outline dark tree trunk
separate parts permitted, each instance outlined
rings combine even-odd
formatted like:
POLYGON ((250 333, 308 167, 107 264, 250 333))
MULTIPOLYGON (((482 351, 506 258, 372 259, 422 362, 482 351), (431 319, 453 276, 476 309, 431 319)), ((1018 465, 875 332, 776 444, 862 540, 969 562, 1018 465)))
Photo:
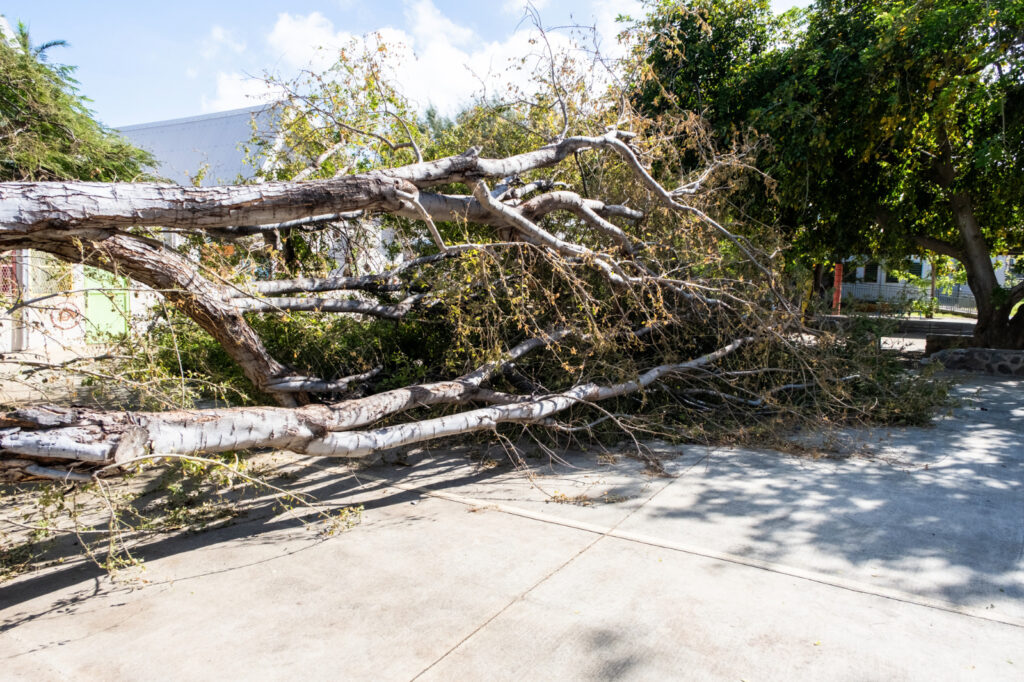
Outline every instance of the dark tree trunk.
POLYGON ((813 294, 822 300, 826 299, 829 286, 829 282, 831 275, 831 269, 826 269, 822 264, 815 264, 813 272, 813 294))
POLYGON ((974 344, 983 347, 1017 349, 1024 348, 1024 322, 1019 314, 1012 322, 1010 316, 1013 304, 1011 300, 1003 300, 1005 291, 999 285, 992 260, 991 249, 979 225, 970 193, 957 187, 956 177, 957 173, 951 146, 945 126, 940 126, 940 156, 936 159, 934 168, 938 184, 949 192, 949 207, 960 237, 959 248, 947 245, 949 250, 938 250, 959 259, 966 271, 968 285, 975 298, 978 314, 978 320, 974 333, 974 344))
POLYGON ((989 306, 989 311, 983 318, 980 304, 978 322, 974 330, 973 341, 976 346, 984 347, 1020 350, 1024 350, 1024 310, 1010 318, 1011 306, 1007 305, 999 306, 989 306))

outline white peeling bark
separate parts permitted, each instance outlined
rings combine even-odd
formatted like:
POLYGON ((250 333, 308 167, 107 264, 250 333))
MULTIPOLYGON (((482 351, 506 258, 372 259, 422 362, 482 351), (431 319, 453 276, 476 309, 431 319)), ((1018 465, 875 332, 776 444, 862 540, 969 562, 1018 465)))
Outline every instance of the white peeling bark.
MULTIPOLYGON (((10 455, 31 455, 107 464, 149 456, 210 453, 257 447, 277 448, 313 456, 358 458, 383 450, 439 438, 492 429, 503 423, 539 424, 558 413, 582 403, 596 402, 633 393, 670 376, 701 369, 732 353, 752 339, 741 338, 716 351, 686 362, 659 366, 646 371, 634 380, 609 386, 587 383, 560 393, 367 431, 324 430, 325 422, 313 420, 311 407, 288 410, 265 408, 239 408, 215 411, 217 416, 199 411, 188 413, 188 420, 179 423, 172 414, 135 415, 131 425, 118 424, 121 434, 112 433, 113 423, 65 426, 42 432, 8 429, 0 433, 0 448, 10 455)), ((359 421, 351 418, 370 409, 377 420, 389 409, 447 402, 462 402, 472 395, 473 382, 482 376, 479 369, 470 378, 445 387, 442 383, 420 387, 427 402, 418 401, 404 389, 362 399, 362 406, 346 410, 361 401, 349 401, 341 411, 347 412, 351 425, 359 421)), ((331 420, 338 426, 338 413, 331 420)), ((8 422, 18 416, 7 415, 8 422)), ((98 422, 103 416, 92 415, 98 422)))
POLYGON ((533 198, 520 205, 519 209, 525 218, 533 222, 542 216, 558 210, 569 211, 611 239, 628 253, 632 253, 634 249, 633 245, 627 234, 615 225, 599 215, 593 204, 574 192, 564 191, 546 193, 533 198))
POLYGON ((492 429, 503 423, 539 423, 556 414, 581 403, 596 402, 636 392, 670 375, 682 373, 703 367, 735 351, 752 339, 748 337, 736 341, 714 352, 687 362, 656 367, 644 373, 635 380, 609 386, 602 386, 591 383, 580 385, 568 391, 524 402, 483 408, 441 417, 367 431, 334 432, 309 443, 304 452, 309 455, 353 458, 362 457, 381 450, 411 445, 423 441, 492 429))
POLYGON ((366 381, 379 374, 383 368, 379 366, 369 371, 335 380, 328 381, 307 377, 291 377, 273 382, 271 386, 272 390, 287 392, 314 392, 318 393, 341 392, 346 390, 353 384, 366 381))
POLYGON ((483 177, 506 177, 558 163, 571 153, 594 146, 608 147, 613 135, 601 137, 574 137, 533 151, 503 159, 480 159, 475 149, 462 155, 363 174, 309 182, 271 182, 255 185, 192 187, 152 183, 92 183, 82 182, 0 183, 0 246, 7 238, 21 236, 40 230, 102 230, 132 226, 158 226, 185 229, 222 228, 300 220, 311 216, 361 210, 381 210, 393 213, 408 211, 419 213, 400 194, 417 195, 422 188, 483 177))
POLYGON ((360 209, 399 210, 403 206, 399 191, 417 191, 409 182, 384 176, 357 175, 328 180, 302 183, 274 182, 255 185, 192 187, 151 183, 97 183, 73 182, 0 183, 0 239, 25 235, 43 229, 106 229, 134 226, 159 226, 186 229, 219 228, 249 224, 278 223, 326 213, 336 213, 360 209))
MULTIPOLYGON (((570 332, 561 330, 542 338, 532 338, 517 345, 498 360, 486 364, 459 379, 412 386, 329 405, 308 405, 295 409, 268 407, 226 408, 203 410, 180 410, 156 413, 132 413, 102 412, 77 408, 32 408, 14 411, 0 417, 0 426, 12 427, 0 431, 0 459, 21 454, 91 462, 111 460, 123 434, 137 428, 145 432, 144 445, 138 448, 155 455, 212 453, 266 447, 306 453, 311 444, 332 432, 363 427, 385 418, 414 408, 445 404, 461 404, 473 400, 481 386, 507 364, 567 337, 570 332)), ((484 399, 492 399, 493 393, 484 392, 484 399)))
MULTIPOLYGON (((586 209, 604 218, 619 217, 634 221, 643 219, 644 215, 642 211, 619 205, 613 205, 592 199, 584 199, 571 192, 553 192, 521 202, 515 197, 505 200, 491 196, 508 208, 525 212, 529 211, 529 219, 534 220, 555 210, 575 210, 579 204, 579 209, 586 209), (553 201, 541 197, 558 197, 567 195, 579 198, 579 202, 572 198, 565 202, 553 201)), ((493 213, 473 196, 465 195, 455 195, 421 192, 418 197, 421 205, 434 220, 439 221, 463 220, 469 222, 500 227, 505 225, 505 221, 496 221, 493 213)), ((394 214, 411 219, 418 219, 420 214, 411 208, 406 208, 394 214)))
MULTIPOLYGON (((360 290, 376 292, 394 292, 402 289, 401 283, 394 281, 388 282, 377 276, 331 276, 319 278, 309 277, 254 282, 249 286, 253 291, 266 295, 278 295, 294 293, 309 293, 335 291, 353 291, 360 290)), ((234 297, 245 296, 244 292, 235 292, 234 297)))
POLYGON ((601 144, 601 138, 589 137, 572 137, 539 149, 502 159, 479 158, 479 150, 474 147, 461 155, 375 172, 385 176, 410 181, 421 189, 442 184, 471 181, 481 177, 492 178, 503 178, 519 175, 528 171, 555 165, 573 153, 601 144))
POLYGON ((333 299, 310 297, 304 298, 279 297, 266 299, 244 298, 233 298, 232 303, 238 310, 248 312, 302 311, 307 312, 340 313, 357 314, 393 320, 400 320, 408 314, 415 304, 424 299, 425 295, 415 294, 394 305, 378 304, 366 301, 350 299, 333 299))

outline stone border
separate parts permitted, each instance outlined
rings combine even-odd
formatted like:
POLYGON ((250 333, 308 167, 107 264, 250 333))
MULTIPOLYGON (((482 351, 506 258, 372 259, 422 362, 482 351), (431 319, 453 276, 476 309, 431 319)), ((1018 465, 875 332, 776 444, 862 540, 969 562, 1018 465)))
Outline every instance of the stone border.
POLYGON ((947 369, 980 372, 1000 376, 1024 376, 1024 350, 1008 350, 981 348, 953 348, 940 351, 929 356, 923 363, 930 363, 937 362, 947 369))

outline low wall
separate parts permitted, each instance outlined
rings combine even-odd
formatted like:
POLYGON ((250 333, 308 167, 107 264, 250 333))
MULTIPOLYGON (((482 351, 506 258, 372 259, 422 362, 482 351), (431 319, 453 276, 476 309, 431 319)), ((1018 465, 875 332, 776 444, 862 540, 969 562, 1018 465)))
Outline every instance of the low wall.
POLYGON ((939 363, 947 369, 975 371, 1002 376, 1024 376, 1024 351, 1004 350, 980 348, 951 348, 932 354, 924 363, 939 363))

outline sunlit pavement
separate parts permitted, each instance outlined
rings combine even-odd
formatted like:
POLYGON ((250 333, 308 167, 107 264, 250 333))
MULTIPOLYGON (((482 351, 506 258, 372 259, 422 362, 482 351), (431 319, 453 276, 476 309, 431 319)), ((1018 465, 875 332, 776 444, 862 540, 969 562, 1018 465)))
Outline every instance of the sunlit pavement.
POLYGON ((0 588, 0 677, 7 679, 372 679, 376 680, 609 679, 851 680, 1022 679, 1024 658, 1024 382, 963 376, 960 405, 927 429, 883 429, 833 434, 821 455, 651 445, 669 475, 656 476, 629 455, 570 454, 568 466, 530 459, 532 473, 440 451, 413 454, 410 466, 377 465, 353 474, 323 460, 301 463, 298 481, 323 500, 365 505, 361 525, 325 540, 287 514, 257 513, 230 527, 156 542, 149 546, 142 575, 117 584, 89 564, 59 567, 21 578, 0 588))

